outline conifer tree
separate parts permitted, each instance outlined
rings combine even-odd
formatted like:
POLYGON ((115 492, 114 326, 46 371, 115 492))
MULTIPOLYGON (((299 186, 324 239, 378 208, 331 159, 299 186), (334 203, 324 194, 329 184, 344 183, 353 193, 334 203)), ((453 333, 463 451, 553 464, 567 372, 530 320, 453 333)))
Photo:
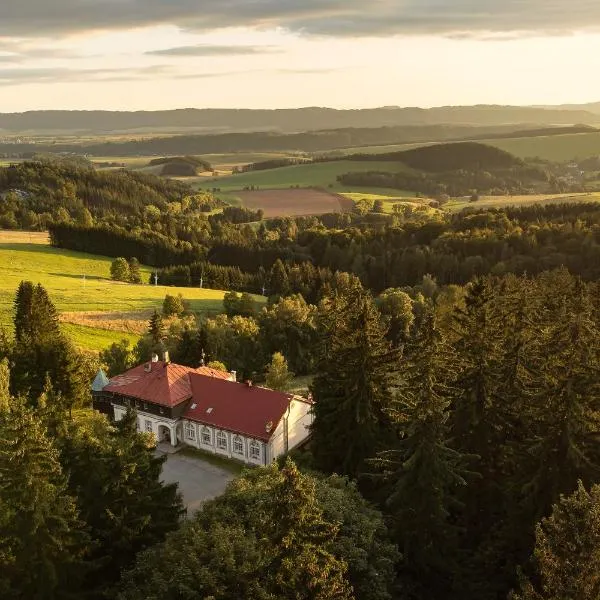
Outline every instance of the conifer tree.
POLYGON ((593 317, 593 307, 586 285, 579 279, 560 272, 546 276, 547 287, 554 286, 546 301, 545 325, 537 339, 539 360, 537 364, 540 375, 538 384, 534 390, 534 400, 523 408, 530 425, 529 435, 522 447, 523 456, 527 458, 530 471, 523 474, 523 484, 533 516, 538 518, 548 513, 552 504, 558 500, 560 494, 572 492, 580 478, 586 486, 595 482, 600 471, 600 447, 597 440, 600 430, 600 332, 593 317))
POLYGON ((162 317, 159 313, 155 310, 150 320, 148 329, 152 344, 155 351, 162 348, 165 337, 165 329, 162 317))
POLYGON ((380 468, 382 474, 375 478, 382 483, 386 506, 391 520, 392 535, 403 555, 401 576, 410 598, 444 597, 448 594, 456 567, 458 532, 453 522, 452 511, 458 505, 459 489, 466 486, 469 458, 450 447, 448 422, 450 406, 456 393, 449 382, 454 362, 451 352, 436 327, 433 311, 429 308, 423 318, 422 326, 411 341, 399 377, 396 395, 390 412, 401 437, 396 448, 383 452, 375 462, 380 468))
POLYGON ((600 596, 600 486, 594 485, 589 493, 580 480, 577 490, 567 497, 563 495, 553 509, 551 516, 543 519, 536 529, 535 562, 535 576, 531 580, 521 577, 521 590, 511 595, 511 600, 597 600, 600 596))
POLYGON ((17 290, 14 306, 15 306, 14 322, 15 330, 15 338, 18 343, 26 340, 40 342, 60 335, 57 311, 44 288, 39 284, 35 286, 30 282, 22 281, 17 290))
POLYGON ((140 264, 136 257, 131 257, 128 262, 129 270, 129 282, 136 284, 142 284, 142 278, 140 264))
POLYGON ((275 295, 286 296, 290 293, 289 281, 286 268, 281 259, 277 259, 271 269, 269 277, 269 295, 275 295))
POLYGON ((69 494, 56 449, 48 438, 42 422, 22 400, 12 399, 10 411, 0 413, 0 597, 8 599, 34 598, 45 599, 64 598, 78 590, 84 555, 88 548, 89 541, 79 516, 74 498, 69 494))
POLYGON ((364 291, 357 279, 348 282, 321 304, 321 327, 322 337, 318 372, 313 384, 315 400, 313 425, 314 455, 317 467, 326 472, 335 472, 355 477, 363 470, 365 459, 372 458, 390 438, 391 428, 386 410, 390 401, 391 372, 396 356, 385 337, 386 329, 370 295, 364 291))
POLYGON ((167 533, 176 529, 184 512, 181 497, 175 484, 166 484, 161 481, 162 466, 166 457, 154 455, 154 441, 148 439, 147 433, 137 433, 135 412, 130 409, 114 429, 106 423, 92 423, 93 427, 88 429, 86 423, 80 420, 67 422, 59 441, 65 471, 69 478, 69 487, 76 496, 81 515, 87 524, 94 544, 89 557, 90 564, 94 567, 84 582, 87 589, 107 591, 117 580, 122 569, 130 565, 139 551, 164 540, 167 533))
MULTIPOLYGON (((343 558, 333 555, 330 548, 338 536, 339 526, 327 521, 319 504, 314 479, 301 473, 290 460, 280 469, 276 464, 247 473, 232 482, 222 496, 205 504, 192 520, 184 525, 161 545, 151 549, 140 556, 135 567, 124 578, 119 600, 140 600, 153 597, 159 589, 161 598, 189 597, 228 600, 232 598, 294 600, 353 600, 352 588, 346 578, 347 564, 343 558)), ((351 551, 346 544, 344 551, 351 551)))

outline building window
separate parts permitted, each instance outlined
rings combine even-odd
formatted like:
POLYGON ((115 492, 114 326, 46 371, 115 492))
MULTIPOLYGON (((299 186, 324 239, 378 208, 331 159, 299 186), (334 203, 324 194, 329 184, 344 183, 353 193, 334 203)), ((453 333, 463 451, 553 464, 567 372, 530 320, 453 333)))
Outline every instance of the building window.
POLYGON ((260 459, 260 444, 255 440, 253 440, 250 445, 250 458, 256 460, 260 459))
POLYGON ((188 422, 185 426, 186 439, 194 441, 196 440, 196 429, 194 424, 188 422))
POLYGON ((152 433, 153 432, 153 428, 152 421, 148 420, 145 421, 145 426, 146 432, 152 433))
POLYGON ((241 437, 237 436, 235 436, 233 440, 233 452, 237 454, 243 455, 243 442, 241 437))
POLYGON ((202 443, 206 445, 211 445, 212 443, 211 432, 207 427, 203 427, 202 432, 202 443))
POLYGON ((137 418, 139 419, 136 419, 136 427, 137 431, 141 431, 141 419, 137 418))
POLYGON ((217 447, 220 449, 226 450, 227 448, 227 437, 225 433, 221 431, 217 434, 217 447))

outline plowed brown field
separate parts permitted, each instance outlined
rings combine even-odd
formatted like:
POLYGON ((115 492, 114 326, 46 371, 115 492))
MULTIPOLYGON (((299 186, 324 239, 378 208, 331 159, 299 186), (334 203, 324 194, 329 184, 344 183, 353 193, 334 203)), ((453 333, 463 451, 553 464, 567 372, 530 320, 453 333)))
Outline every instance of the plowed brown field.
POLYGON ((274 217, 316 215, 328 213, 350 211, 354 205, 353 201, 342 196, 319 189, 303 188, 299 189, 275 189, 234 192, 241 201, 243 206, 254 210, 263 209, 265 218, 274 217))

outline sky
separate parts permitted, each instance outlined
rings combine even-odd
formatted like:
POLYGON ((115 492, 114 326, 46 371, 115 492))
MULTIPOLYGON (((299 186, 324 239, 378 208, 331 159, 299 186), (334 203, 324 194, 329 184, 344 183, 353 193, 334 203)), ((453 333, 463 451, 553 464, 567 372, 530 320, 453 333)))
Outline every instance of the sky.
POLYGON ((593 0, 348 0, 0 0, 0 112, 52 109, 150 110, 191 107, 236 108, 275 108, 313 106, 352 108, 387 106, 433 106, 487 104, 556 104, 600 101, 600 2, 593 0))

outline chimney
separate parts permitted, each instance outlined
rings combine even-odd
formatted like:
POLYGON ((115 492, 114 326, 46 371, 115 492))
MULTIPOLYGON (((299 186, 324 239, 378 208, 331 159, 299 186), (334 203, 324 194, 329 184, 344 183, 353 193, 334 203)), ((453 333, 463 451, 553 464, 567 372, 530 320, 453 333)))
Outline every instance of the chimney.
POLYGON ((147 372, 151 372, 151 369, 152 367, 150 362, 149 362, 144 365, 144 371, 147 372))
POLYGON ((248 380, 245 381, 247 387, 252 387, 252 381, 248 379, 248 380))
POLYGON ((151 362, 154 363, 158 362, 159 358, 157 354, 155 353, 153 353, 151 358, 151 362))
POLYGON ((235 370, 231 370, 233 371, 230 371, 231 376, 231 380, 234 382, 238 381, 237 380, 237 372, 235 370))
POLYGON ((166 349, 163 353, 163 361, 166 363, 170 363, 170 360, 169 353, 166 349))

